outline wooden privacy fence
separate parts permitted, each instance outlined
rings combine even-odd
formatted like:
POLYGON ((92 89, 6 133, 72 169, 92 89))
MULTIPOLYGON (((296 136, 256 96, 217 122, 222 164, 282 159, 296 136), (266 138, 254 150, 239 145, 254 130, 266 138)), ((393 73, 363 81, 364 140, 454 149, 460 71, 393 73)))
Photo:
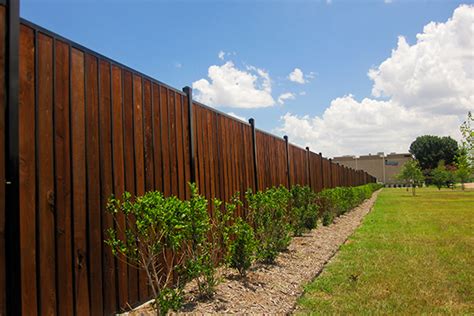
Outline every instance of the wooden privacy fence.
POLYGON ((156 190, 185 199, 190 197, 186 182, 195 181, 208 200, 214 197, 225 200, 235 193, 281 185, 307 184, 315 191, 338 186, 351 186, 374 182, 375 178, 362 171, 353 170, 333 163, 321 155, 288 143, 288 137, 283 139, 256 129, 253 120, 248 123, 233 118, 192 100, 191 89, 177 90, 20 18, 18 14, 18 2, 2 0, 0 6, 0 146, 4 149, 0 153, 0 315, 103 315, 126 309, 149 299, 151 294, 144 274, 115 259, 104 242, 104 229, 113 225, 111 216, 105 212, 106 201, 111 194, 119 195, 126 190, 134 194, 142 194, 149 190, 156 190))

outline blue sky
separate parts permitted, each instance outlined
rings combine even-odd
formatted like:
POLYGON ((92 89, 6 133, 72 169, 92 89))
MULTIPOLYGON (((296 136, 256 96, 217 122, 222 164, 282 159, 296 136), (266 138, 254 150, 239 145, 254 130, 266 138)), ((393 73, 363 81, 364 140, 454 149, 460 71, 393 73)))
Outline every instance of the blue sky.
MULTIPOLYGON (((254 117, 259 128, 278 133, 286 133, 295 136, 281 117, 288 113, 302 120, 307 116, 314 119, 321 118, 333 100, 352 94, 355 100, 371 97, 380 101, 393 98, 393 93, 385 93, 377 98, 372 95, 373 81, 367 75, 368 71, 377 67, 388 58, 397 46, 398 36, 403 35, 410 46, 416 44, 416 34, 423 32, 423 27, 431 21, 446 22, 461 3, 456 1, 377 1, 246 1, 55 1, 21 0, 21 16, 27 19, 175 87, 180 88, 202 79, 212 83, 207 70, 213 65, 219 67, 230 61, 236 70, 257 76, 256 89, 262 89, 262 79, 255 69, 260 69, 269 75, 274 105, 262 108, 242 108, 236 103, 233 107, 211 104, 226 112, 232 112, 245 118, 254 117), (290 81, 287 76, 297 67, 306 75, 304 84, 290 81), (292 93, 295 97, 279 104, 277 100, 284 93, 292 93), (217 58, 220 51, 226 52, 224 60, 217 58)), ((316 136, 297 139, 301 145, 320 146, 316 136)), ((356 145, 351 143, 329 153, 349 152, 356 145)), ((387 151, 401 150, 408 144, 396 144, 393 149, 378 147, 387 151)), ((313 129, 318 127, 314 122, 309 122, 313 129)), ((232 104, 233 98, 223 98, 232 104)))

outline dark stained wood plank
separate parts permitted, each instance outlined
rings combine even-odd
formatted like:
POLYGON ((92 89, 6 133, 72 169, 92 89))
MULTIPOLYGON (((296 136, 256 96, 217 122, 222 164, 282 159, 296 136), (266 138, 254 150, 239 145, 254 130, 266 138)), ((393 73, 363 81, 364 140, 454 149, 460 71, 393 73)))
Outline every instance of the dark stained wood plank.
POLYGON ((60 41, 55 41, 55 60, 54 125, 55 158, 56 208, 56 223, 57 273, 57 286, 58 314, 63 315, 73 315, 73 282, 72 259, 71 204, 71 177, 70 146, 69 111, 69 50, 68 45, 60 41))
POLYGON ((152 110, 152 105, 151 84, 149 80, 145 80, 143 87, 143 96, 144 130, 144 155, 145 165, 144 163, 145 171, 145 185, 146 191, 150 191, 155 189, 154 178, 154 172, 153 141, 153 134, 152 121, 153 117, 152 110))
MULTIPOLYGON (((124 157, 123 119, 122 94, 122 72, 120 67, 113 65, 111 69, 112 72, 111 77, 112 122, 112 138, 113 160, 113 169, 114 193, 117 197, 121 197, 125 191, 124 157)), ((128 299, 128 270, 126 262, 122 260, 116 260, 117 273, 116 275, 117 279, 118 301, 120 309, 125 310, 129 304, 128 299)), ((117 214, 116 218, 118 227, 120 227, 118 236, 121 240, 125 238, 124 228, 125 226, 125 218, 124 214, 117 214)))
MULTIPOLYGON (((0 314, 6 315, 6 267, 5 244, 5 163, 5 151, 0 149, 0 314)), ((5 148, 5 119, 6 97, 6 85, 5 78, 6 70, 5 66, 6 52, 6 8, 0 5, 0 148, 5 148)))
MULTIPOLYGON (((143 195, 145 192, 144 157, 144 144, 143 121, 143 109, 142 86, 142 77, 135 75, 133 75, 134 114, 134 130, 135 152, 135 165, 136 187, 136 195, 143 195)), ((139 296, 141 301, 145 300, 148 296, 148 289, 145 271, 139 271, 139 296)))
POLYGON ((161 120, 160 97, 160 86, 153 82, 152 87, 152 121, 153 143, 152 147, 154 152, 153 151, 154 167, 154 178, 155 189, 161 192, 163 191, 163 175, 162 156, 161 133, 161 120))
POLYGON ((216 112, 212 112, 211 117, 211 126, 210 135, 211 145, 213 153, 213 170, 214 176, 213 174, 214 182, 214 197, 219 199, 221 195, 220 193, 220 189, 219 162, 219 150, 218 146, 217 127, 217 123, 218 115, 216 112))
POLYGON ((85 79, 86 107, 86 125, 87 167, 87 184, 89 239, 89 275, 91 306, 91 315, 101 315, 103 311, 102 278, 102 250, 101 221, 100 170, 99 124, 98 73, 98 61, 96 57, 86 53, 85 60, 85 79))
POLYGON ((85 123, 84 57, 84 53, 72 47, 71 52, 71 127, 72 153, 72 179, 73 223, 74 245, 74 263, 75 275, 74 279, 75 289, 75 310, 78 315, 87 315, 90 313, 88 268, 87 259, 88 254, 87 249, 87 244, 86 183, 85 123))
POLYGON ((176 131, 177 155, 176 161, 177 169, 177 183, 179 187, 179 199, 186 199, 186 187, 187 185, 185 179, 185 169, 183 143, 184 142, 183 135, 182 109, 182 97, 179 93, 175 93, 175 97, 176 131))
POLYGON ((163 177, 163 192, 165 196, 169 196, 171 193, 170 165, 170 155, 169 132, 168 125, 169 121, 168 112, 168 92, 166 88, 160 85, 160 94, 161 130, 162 159, 162 163, 163 167, 162 171, 163 177))
MULTIPOLYGON (((125 190, 129 192, 134 196, 135 194, 135 166, 134 153, 133 112, 133 95, 132 74, 128 71, 124 70, 122 74, 123 82, 123 102, 124 124, 124 144, 125 152, 124 150, 125 174, 125 190)), ((129 302, 135 303, 139 301, 138 286, 138 270, 133 267, 128 267, 129 302)), ((130 217, 128 225, 133 223, 134 218, 130 217)))
POLYGON ((176 131, 175 96, 175 92, 168 88, 168 105, 169 125, 168 123, 169 136, 168 140, 169 140, 170 166, 171 192, 171 194, 175 196, 179 196, 179 190, 177 172, 177 150, 176 131))
MULTIPOLYGON (((104 60, 99 60, 99 119, 100 158, 101 198, 102 230, 102 240, 107 239, 106 230, 114 225, 112 217, 106 210, 107 201, 113 192, 112 146, 112 135, 111 126, 112 122, 111 113, 111 87, 110 64, 104 60)), ((111 314, 117 310, 117 299, 115 269, 115 259, 109 246, 102 242, 103 286, 104 308, 104 314, 111 314)))
POLYGON ((205 181, 204 158, 205 154, 203 151, 203 141, 202 118, 201 120, 202 114, 202 108, 198 105, 194 106, 195 111, 195 122, 194 126, 195 130, 195 142, 196 142, 195 146, 197 154, 196 158, 197 162, 196 160, 198 175, 197 181, 200 194, 205 195, 206 193, 205 185, 205 181))
POLYGON ((216 113, 215 120, 215 132, 217 151, 217 155, 219 179, 219 194, 218 198, 222 201, 226 200, 225 199, 225 190, 224 167, 225 163, 222 158, 222 148, 223 146, 221 134, 221 115, 218 113, 216 113))
POLYGON ((190 153, 189 128, 189 123, 188 119, 189 115, 188 101, 188 97, 184 95, 183 100, 183 113, 182 117, 183 125, 184 150, 185 171, 186 191, 186 199, 190 198, 190 192, 188 184, 191 180, 191 170, 190 153))
POLYGON ((38 252, 39 258, 40 315, 51 315, 56 313, 55 247, 54 184, 54 173, 53 130, 53 40, 51 37, 38 33, 37 44, 37 59, 38 63, 37 68, 38 72, 37 77, 38 81, 37 86, 37 132, 39 137, 37 138, 38 194, 38 210, 39 224, 38 228, 39 244, 38 252))
POLYGON ((19 56, 19 158, 20 162, 19 169, 20 174, 19 187, 19 193, 20 201, 19 205, 21 261, 20 263, 21 283, 21 309, 23 315, 36 315, 38 306, 37 289, 37 282, 36 241, 36 189, 35 176, 36 172, 35 153, 35 66, 34 54, 35 52, 34 41, 34 34, 33 30, 21 24, 20 29, 19 56))
POLYGON ((224 137, 224 130, 225 128, 223 120, 223 116, 217 113, 217 121, 219 133, 217 134, 219 150, 219 154, 218 158, 220 162, 220 176, 221 190, 220 199, 224 202, 227 198, 228 193, 227 182, 227 161, 225 157, 225 151, 226 145, 224 137))
POLYGON ((210 155, 208 146, 209 142, 208 129, 208 123, 207 118, 209 110, 205 109, 201 109, 201 115, 202 137, 202 154, 201 156, 203 160, 203 166, 204 166, 203 170, 205 175, 204 180, 205 191, 205 195, 208 200, 212 197, 211 186, 211 176, 210 163, 209 165, 210 159, 210 155))

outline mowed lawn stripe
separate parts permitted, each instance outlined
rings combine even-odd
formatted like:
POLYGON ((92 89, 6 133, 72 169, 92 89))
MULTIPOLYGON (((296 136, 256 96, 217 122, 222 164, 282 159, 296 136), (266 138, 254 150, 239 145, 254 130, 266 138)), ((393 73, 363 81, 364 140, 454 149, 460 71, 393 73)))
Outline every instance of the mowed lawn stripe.
POLYGON ((305 294, 299 300, 296 313, 307 314, 344 314, 348 313, 357 314, 418 314, 423 313, 470 314, 474 313, 474 189, 465 191, 445 189, 440 191, 430 188, 417 189, 417 196, 413 197, 404 189, 391 189, 385 188, 380 194, 372 212, 367 215, 363 223, 324 270, 322 274, 305 288, 305 294))

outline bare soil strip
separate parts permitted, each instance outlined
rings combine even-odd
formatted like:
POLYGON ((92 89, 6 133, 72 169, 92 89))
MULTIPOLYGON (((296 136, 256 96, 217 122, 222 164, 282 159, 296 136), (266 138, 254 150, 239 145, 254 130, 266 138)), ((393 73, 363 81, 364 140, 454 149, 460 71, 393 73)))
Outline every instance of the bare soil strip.
MULTIPOLYGON (((178 314, 192 314, 196 315, 209 314, 288 314, 293 311, 296 301, 303 292, 303 286, 320 274, 325 265, 336 253, 341 246, 360 224, 363 218, 372 208, 379 191, 373 194, 371 198, 365 201, 358 207, 336 219, 332 225, 326 227, 320 226, 301 237, 294 237, 288 251, 279 255, 274 265, 257 264, 252 267, 245 279, 240 278, 234 271, 227 269, 223 271, 223 281, 217 287, 216 294, 212 300, 200 301, 195 299, 196 289, 194 283, 190 284, 186 289, 186 304, 178 314)), ((133 311, 128 315, 148 315, 153 314, 148 304, 133 311)))

